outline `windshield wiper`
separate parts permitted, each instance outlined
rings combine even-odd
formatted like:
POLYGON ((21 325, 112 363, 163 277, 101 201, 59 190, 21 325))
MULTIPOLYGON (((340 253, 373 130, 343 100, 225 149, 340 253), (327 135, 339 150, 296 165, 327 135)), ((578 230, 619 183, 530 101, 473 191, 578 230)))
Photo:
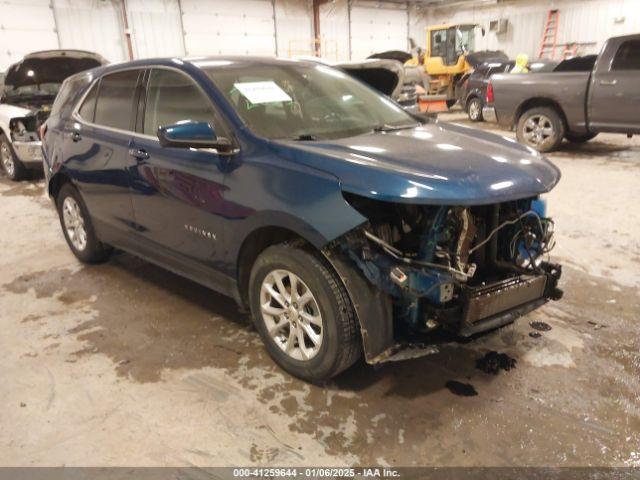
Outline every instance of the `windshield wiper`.
POLYGON ((399 125, 395 126, 393 125, 384 124, 373 128, 373 132, 387 132, 399 130, 415 128, 416 127, 420 125, 418 124, 411 124, 399 125))
POLYGON ((294 136, 292 139, 296 141, 312 141, 317 140, 317 137, 315 135, 309 134, 299 134, 301 135, 294 136))

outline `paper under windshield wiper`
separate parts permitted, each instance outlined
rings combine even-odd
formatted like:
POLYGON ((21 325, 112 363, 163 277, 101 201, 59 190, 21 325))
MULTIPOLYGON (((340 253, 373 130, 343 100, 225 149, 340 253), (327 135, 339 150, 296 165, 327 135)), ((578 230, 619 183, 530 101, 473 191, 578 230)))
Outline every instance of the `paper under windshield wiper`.
POLYGON ((420 125, 416 123, 417 124, 413 124, 395 125, 397 126, 384 124, 376 127, 374 127, 373 131, 376 132, 386 132, 398 130, 408 129, 416 127, 420 125))

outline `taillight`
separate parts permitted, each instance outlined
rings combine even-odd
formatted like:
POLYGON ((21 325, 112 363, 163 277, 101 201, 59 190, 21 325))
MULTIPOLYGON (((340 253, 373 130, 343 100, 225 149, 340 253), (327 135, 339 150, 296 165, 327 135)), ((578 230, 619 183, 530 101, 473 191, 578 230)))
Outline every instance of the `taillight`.
POLYGON ((486 103, 488 104, 492 104, 494 101, 494 93, 492 84, 489 82, 487 87, 486 96, 486 103))
POLYGON ((44 137, 47 131, 46 121, 39 127, 39 134, 40 140, 44 140, 44 137))

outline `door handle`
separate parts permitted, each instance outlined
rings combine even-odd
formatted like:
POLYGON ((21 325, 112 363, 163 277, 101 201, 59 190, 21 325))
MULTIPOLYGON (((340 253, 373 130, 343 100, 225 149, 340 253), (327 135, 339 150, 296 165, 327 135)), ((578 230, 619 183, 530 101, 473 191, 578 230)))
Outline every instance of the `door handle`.
POLYGON ((147 151, 143 149, 136 149, 130 148, 129 151, 130 156, 134 157, 136 160, 141 161, 146 160, 150 157, 147 151))
POLYGON ((605 86, 613 86, 617 84, 617 80, 615 79, 611 80, 600 80, 600 85, 605 86))
POLYGON ((79 142, 82 138, 79 132, 75 131, 73 132, 72 132, 70 136, 72 141, 75 142, 79 142))

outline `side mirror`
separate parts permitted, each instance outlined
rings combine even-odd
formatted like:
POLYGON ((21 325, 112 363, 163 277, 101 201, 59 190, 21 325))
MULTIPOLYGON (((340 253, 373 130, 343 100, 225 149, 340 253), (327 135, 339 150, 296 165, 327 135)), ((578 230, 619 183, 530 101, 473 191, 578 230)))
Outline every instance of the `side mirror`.
POLYGON ((481 33, 484 38, 486 32, 484 27, 481 27, 481 33))
POLYGON ((159 127, 157 133, 158 138, 162 147, 187 148, 199 148, 204 149, 209 148, 217 150, 218 154, 231 154, 236 152, 230 140, 223 137, 217 137, 213 128, 208 122, 184 121, 175 124, 159 127))

